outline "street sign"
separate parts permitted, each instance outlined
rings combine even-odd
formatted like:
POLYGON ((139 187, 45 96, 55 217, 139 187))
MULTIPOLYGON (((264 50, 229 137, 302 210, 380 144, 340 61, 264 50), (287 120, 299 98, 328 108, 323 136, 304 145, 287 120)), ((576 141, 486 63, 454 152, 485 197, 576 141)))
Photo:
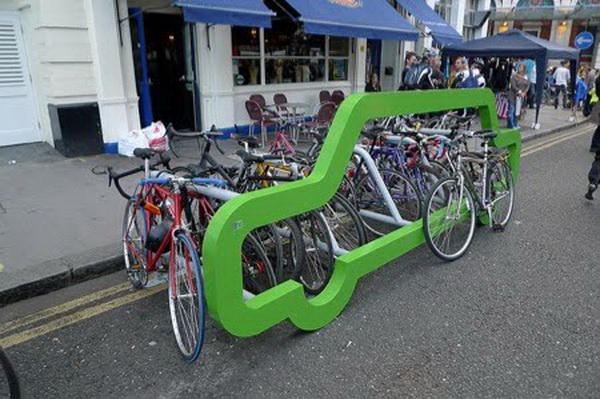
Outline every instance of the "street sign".
POLYGON ((593 46, 594 42, 594 35, 590 32, 585 31, 578 34, 575 39, 575 45, 578 49, 582 50, 586 50, 593 46))

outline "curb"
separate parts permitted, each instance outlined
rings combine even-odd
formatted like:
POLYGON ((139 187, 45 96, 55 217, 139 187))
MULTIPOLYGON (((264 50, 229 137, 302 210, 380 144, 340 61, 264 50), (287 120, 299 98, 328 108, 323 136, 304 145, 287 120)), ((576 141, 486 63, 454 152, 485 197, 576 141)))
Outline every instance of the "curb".
POLYGON ((52 292, 70 285, 114 272, 123 269, 124 262, 121 244, 115 244, 93 249, 79 254, 62 257, 25 268, 16 272, 5 271, 0 277, 0 307, 22 300, 52 292))
POLYGON ((528 135, 522 138, 522 144, 530 141, 548 136, 566 130, 583 125, 589 122, 587 117, 584 119, 577 122, 573 122, 571 125, 565 126, 561 126, 551 129, 547 131, 540 132, 536 132, 530 135, 528 135))
MULTIPOLYGON (((0 275, 0 307, 22 300, 49 293, 68 286, 118 271, 123 269, 124 263, 121 243, 93 249, 79 254, 67 256, 35 265, 13 273, 7 271, 0 275)), ((522 138, 523 143, 547 136, 582 125, 589 122, 585 119, 567 126, 558 127, 547 131, 535 133, 522 138)))

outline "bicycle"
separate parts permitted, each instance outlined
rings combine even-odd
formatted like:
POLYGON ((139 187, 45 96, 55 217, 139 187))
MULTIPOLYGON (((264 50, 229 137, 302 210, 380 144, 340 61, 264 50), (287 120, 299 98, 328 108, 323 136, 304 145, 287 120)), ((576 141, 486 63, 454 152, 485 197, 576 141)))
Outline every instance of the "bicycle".
POLYGON ((1 346, 0 349, 0 397, 7 397, 11 399, 19 399, 21 395, 20 385, 18 376, 14 368, 8 358, 1 346))
POLYGON ((511 171, 507 159, 507 153, 503 150, 497 150, 489 146, 489 142, 497 135, 492 129, 474 132, 455 132, 450 148, 448 159, 452 171, 450 176, 442 179, 434 186, 426 202, 423 225, 426 242, 434 254, 445 261, 453 261, 464 255, 473 239, 477 217, 484 213, 487 218, 486 222, 494 231, 503 231, 511 217, 514 203, 514 185, 511 171), (478 138, 483 141, 483 149, 482 153, 466 152, 461 149, 467 138, 478 138))
MULTIPOLYGON (((168 272, 168 291, 169 307, 175 340, 184 359, 188 362, 193 362, 198 358, 203 344, 205 316, 201 263, 196 244, 190 233, 189 224, 191 213, 187 186, 191 184, 202 185, 224 185, 222 181, 211 179, 193 179, 162 177, 152 177, 150 159, 157 153, 150 149, 136 149, 133 154, 144 161, 144 166, 119 174, 115 173, 111 167, 107 168, 109 176, 109 187, 113 182, 118 191, 127 201, 124 220, 123 247, 127 274, 132 286, 138 290, 147 284, 149 272, 168 272), (133 195, 126 193, 119 182, 123 178, 144 170, 144 178, 140 180, 133 195)), ((157 164, 164 164, 164 158, 157 164)))

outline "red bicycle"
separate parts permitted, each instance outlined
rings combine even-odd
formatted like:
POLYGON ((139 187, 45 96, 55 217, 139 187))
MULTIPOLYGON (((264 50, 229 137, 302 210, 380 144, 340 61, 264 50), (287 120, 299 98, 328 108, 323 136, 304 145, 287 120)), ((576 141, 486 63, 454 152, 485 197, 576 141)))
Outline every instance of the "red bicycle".
POLYGON ((188 185, 224 185, 223 180, 197 178, 191 179, 170 175, 150 177, 150 160, 156 153, 151 149, 136 149, 134 155, 144 160, 144 167, 118 174, 109 169, 110 182, 114 182, 117 189, 128 201, 125 213, 123 240, 126 267, 129 279, 135 288, 142 288, 147 284, 149 273, 168 270, 168 287, 169 307, 175 339, 185 360, 191 363, 198 358, 203 344, 205 319, 201 265, 196 243, 191 234, 190 225, 193 219, 188 192, 188 185), (120 179, 141 171, 145 170, 145 177, 139 182, 134 195, 128 195, 120 185, 120 179))

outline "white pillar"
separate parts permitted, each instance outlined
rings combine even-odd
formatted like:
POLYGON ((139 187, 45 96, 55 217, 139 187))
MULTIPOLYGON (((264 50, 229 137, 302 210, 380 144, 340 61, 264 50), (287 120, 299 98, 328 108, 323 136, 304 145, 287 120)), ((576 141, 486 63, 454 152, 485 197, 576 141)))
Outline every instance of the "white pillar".
POLYGON ((552 21, 551 34, 550 41, 560 44, 568 46, 570 38, 572 26, 572 20, 562 21, 555 20, 552 21), (563 24, 564 21, 567 24, 563 24))
POLYGON ((114 1, 96 0, 85 0, 85 7, 88 26, 97 92, 97 101, 99 106, 103 137, 105 143, 116 143, 123 134, 127 133, 129 129, 128 122, 127 102, 122 75, 121 54, 115 5, 114 1))
POLYGON ((451 19, 450 23, 455 29, 459 34, 463 35, 463 30, 466 7, 466 0, 452 0, 452 6, 451 19))
MULTIPOLYGON (((416 44, 415 48, 415 52, 420 56, 425 48, 431 48, 433 43, 433 39, 430 33, 430 29, 425 26, 421 24, 423 31, 428 35, 424 38, 420 37, 416 44)), ((436 0, 426 0, 427 5, 432 9, 435 9, 436 0)))
POLYGON ((352 83, 353 89, 352 87, 353 92, 363 92, 365 85, 366 67, 367 61, 366 57, 367 43, 367 39, 360 38, 356 40, 356 48, 354 60, 354 74, 352 83))
POLYGON ((213 25, 207 29, 207 24, 196 24, 197 40, 197 61, 201 102, 202 129, 209 129, 213 124, 220 128, 233 126, 235 122, 233 75, 231 27, 222 25, 213 25))
POLYGON ((384 91, 396 90, 398 86, 398 65, 399 41, 395 40, 382 40, 382 59, 381 61, 382 65, 380 80, 382 89, 384 91), (386 75, 385 73, 386 67, 391 67, 393 71, 391 75, 386 75))
POLYGON ((130 27, 130 20, 126 19, 128 16, 128 5, 127 0, 118 0, 119 14, 121 20, 120 24, 122 43, 120 47, 122 66, 122 76, 124 84, 129 130, 140 129, 139 100, 137 90, 132 43, 130 27))
MULTIPOLYGON (((481 27, 475 30, 474 38, 476 39, 486 37, 488 32, 489 26, 489 18, 481 27)), ((479 12, 486 11, 491 9, 491 0, 479 0, 477 9, 479 12)))

